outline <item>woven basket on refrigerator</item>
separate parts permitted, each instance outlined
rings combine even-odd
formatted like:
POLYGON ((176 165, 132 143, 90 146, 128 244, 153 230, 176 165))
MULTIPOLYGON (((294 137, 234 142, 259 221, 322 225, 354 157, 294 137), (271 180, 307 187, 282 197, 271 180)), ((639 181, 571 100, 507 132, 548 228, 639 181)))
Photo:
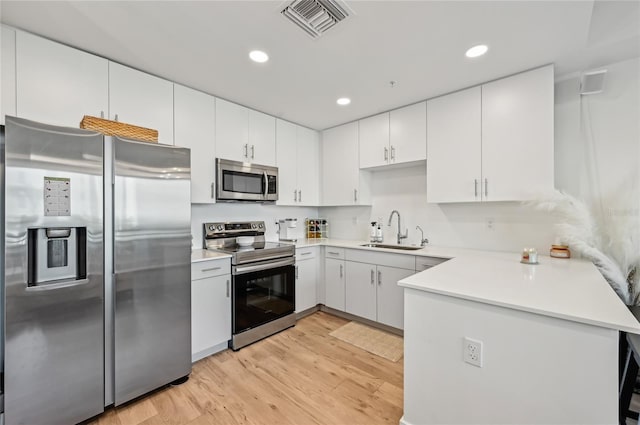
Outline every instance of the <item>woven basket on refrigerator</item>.
POLYGON ((111 136, 117 136, 125 138, 157 143, 158 141, 158 131, 121 122, 85 115, 80 123, 80 128, 92 130, 111 136))

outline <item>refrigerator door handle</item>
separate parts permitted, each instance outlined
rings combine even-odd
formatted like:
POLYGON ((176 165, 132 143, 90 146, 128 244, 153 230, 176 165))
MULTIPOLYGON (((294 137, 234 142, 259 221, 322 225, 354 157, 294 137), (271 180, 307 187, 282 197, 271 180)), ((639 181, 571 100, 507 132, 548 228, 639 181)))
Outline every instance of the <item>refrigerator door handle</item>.
POLYGON ((89 278, 73 280, 67 280, 59 282, 53 283, 42 284, 33 286, 27 286, 26 289, 28 291, 35 291, 33 292, 41 291, 45 291, 78 286, 89 283, 89 278))

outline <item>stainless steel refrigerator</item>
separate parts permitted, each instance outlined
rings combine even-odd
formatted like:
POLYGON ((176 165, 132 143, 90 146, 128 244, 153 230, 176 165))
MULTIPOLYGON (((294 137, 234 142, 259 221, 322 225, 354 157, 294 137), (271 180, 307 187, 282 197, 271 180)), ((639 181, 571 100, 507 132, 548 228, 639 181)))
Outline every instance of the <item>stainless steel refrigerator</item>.
POLYGON ((4 424, 66 424, 80 422, 102 412, 105 406, 121 404, 190 373, 190 170, 188 149, 118 139, 84 130, 51 126, 6 116, 4 144, 2 194, 4 202, 3 251, 4 385, 4 424))

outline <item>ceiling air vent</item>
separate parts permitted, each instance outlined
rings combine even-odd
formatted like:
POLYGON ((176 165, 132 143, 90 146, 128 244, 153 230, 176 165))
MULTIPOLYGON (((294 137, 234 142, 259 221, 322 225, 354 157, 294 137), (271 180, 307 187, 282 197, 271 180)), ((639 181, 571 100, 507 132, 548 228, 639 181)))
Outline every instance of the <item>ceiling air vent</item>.
POLYGON ((294 0, 287 6, 281 12, 284 16, 301 28, 314 39, 319 37, 339 22, 354 14, 344 1, 340 0, 294 0))

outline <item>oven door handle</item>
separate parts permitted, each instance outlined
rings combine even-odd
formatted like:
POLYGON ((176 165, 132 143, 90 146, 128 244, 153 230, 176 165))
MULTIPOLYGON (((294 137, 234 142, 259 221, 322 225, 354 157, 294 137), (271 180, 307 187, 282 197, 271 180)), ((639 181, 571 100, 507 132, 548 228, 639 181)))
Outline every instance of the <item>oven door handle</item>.
POLYGON ((239 275, 253 272, 266 270, 295 264, 295 259, 292 257, 277 261, 271 261, 258 264, 249 265, 245 265, 235 266, 233 269, 233 275, 239 275))

